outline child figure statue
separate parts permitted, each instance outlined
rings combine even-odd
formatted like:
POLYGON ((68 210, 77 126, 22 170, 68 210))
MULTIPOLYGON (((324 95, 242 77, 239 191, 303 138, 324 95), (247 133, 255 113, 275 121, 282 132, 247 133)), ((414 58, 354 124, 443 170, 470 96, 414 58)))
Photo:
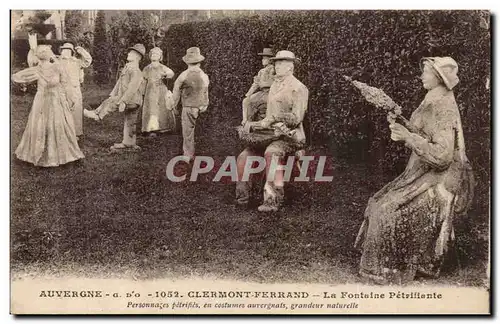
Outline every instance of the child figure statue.
POLYGON ((265 117, 269 90, 275 78, 275 73, 274 66, 270 59, 275 56, 271 48, 264 48, 263 52, 257 54, 262 57, 262 63, 263 67, 254 78, 254 82, 249 90, 246 94, 242 103, 243 113, 242 125, 245 125, 247 121, 255 121, 263 119, 265 117))
POLYGON ((143 74, 139 67, 139 63, 146 53, 145 46, 141 44, 137 44, 130 48, 127 58, 128 63, 124 67, 116 84, 109 97, 96 109, 92 111, 84 109, 84 116, 98 121, 102 120, 106 115, 117 110, 125 113, 125 118, 123 132, 123 139, 121 143, 116 143, 110 148, 114 152, 126 150, 138 150, 141 148, 136 145, 136 127, 138 111, 143 102, 141 87, 143 80, 143 74))
POLYGON ((165 78, 169 79, 174 76, 174 72, 166 66, 160 63, 163 53, 160 48, 156 47, 150 50, 151 63, 143 69, 143 73, 145 81, 145 88, 144 101, 142 111, 142 132, 151 134, 149 136, 155 136, 157 132, 175 131, 176 127, 176 119, 173 107, 173 98, 172 93, 163 82, 165 78))

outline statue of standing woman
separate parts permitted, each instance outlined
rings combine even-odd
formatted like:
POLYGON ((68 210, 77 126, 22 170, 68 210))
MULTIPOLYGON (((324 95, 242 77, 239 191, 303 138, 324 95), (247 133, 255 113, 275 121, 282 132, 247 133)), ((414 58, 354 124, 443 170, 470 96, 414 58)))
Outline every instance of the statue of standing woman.
POLYGON ((75 92, 68 90, 70 81, 66 70, 56 58, 49 45, 40 45, 31 53, 36 56, 37 65, 16 73, 11 77, 15 83, 24 83, 37 82, 37 90, 23 135, 15 153, 18 159, 42 167, 54 167, 78 160, 83 159, 84 155, 78 145, 72 113, 75 101, 75 92))
POLYGON ((145 88, 144 101, 142 111, 142 132, 147 133, 153 136, 158 132, 174 131, 176 128, 176 119, 173 104, 173 96, 163 81, 165 79, 170 79, 174 76, 174 72, 166 66, 160 63, 164 54, 160 48, 156 47, 150 50, 151 63, 143 69, 143 73, 145 81, 145 88))

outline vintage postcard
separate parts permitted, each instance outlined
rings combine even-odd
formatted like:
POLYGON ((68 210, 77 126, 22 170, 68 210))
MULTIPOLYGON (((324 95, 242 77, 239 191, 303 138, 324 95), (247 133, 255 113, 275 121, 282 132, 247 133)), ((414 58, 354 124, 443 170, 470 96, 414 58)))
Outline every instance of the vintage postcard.
POLYGON ((10 47, 11 183, 10 246, 11 314, 475 314, 490 315, 491 57, 490 11, 482 10, 12 10, 10 47))

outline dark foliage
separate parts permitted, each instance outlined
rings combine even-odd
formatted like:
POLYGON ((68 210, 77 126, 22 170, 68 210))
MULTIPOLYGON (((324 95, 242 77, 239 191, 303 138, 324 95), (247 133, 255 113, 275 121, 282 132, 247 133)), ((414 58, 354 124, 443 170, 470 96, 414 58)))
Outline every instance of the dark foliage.
MULTIPOLYGON (((153 23, 150 15, 150 11, 127 11, 125 15, 117 16, 112 17, 112 18, 108 34, 111 41, 109 49, 113 58, 111 65, 111 69, 114 78, 117 78, 118 73, 125 64, 126 62, 126 56, 129 48, 138 43, 142 43, 148 51, 155 46, 155 35, 157 31, 153 23)), ((143 68, 150 62, 147 56, 140 63, 140 67, 143 68)))
POLYGON ((65 38, 76 41, 83 38, 83 26, 82 22, 83 18, 83 13, 79 10, 68 10, 65 16, 65 38))
POLYGON ((425 93, 418 78, 420 74, 419 61, 424 56, 452 56, 459 64, 459 74, 461 81, 455 89, 456 98, 461 112, 468 154, 476 173, 476 202, 471 213, 473 227, 487 228, 489 208, 490 164, 490 48, 489 13, 477 11, 308 11, 304 12, 282 11, 278 15, 207 21, 172 26, 167 32, 166 63, 178 74, 186 68, 181 59, 188 47, 197 45, 206 57, 203 67, 211 79, 210 95, 211 115, 205 126, 223 124, 229 127, 241 117, 241 99, 252 82, 252 77, 261 66, 256 53, 269 44, 276 50, 292 50, 303 62, 296 66, 296 75, 310 90, 309 110, 306 123, 310 144, 327 146, 333 155, 357 162, 364 161, 370 165, 374 172, 396 175, 404 168, 409 152, 403 145, 391 141, 385 115, 364 100, 357 90, 345 81, 342 76, 347 75, 382 89, 403 107, 403 114, 408 118, 424 97, 425 93))
POLYGON ((35 14, 30 20, 34 23, 43 23, 53 14, 48 10, 35 10, 35 14))
POLYGON ((35 10, 35 14, 28 18, 28 19, 21 27, 25 31, 30 33, 34 33, 38 34, 39 38, 44 39, 45 35, 51 32, 55 31, 55 24, 46 24, 45 21, 53 14, 47 10, 35 10))
MULTIPOLYGON (((20 68, 24 68, 28 67, 27 63, 27 59, 28 53, 30 49, 29 44, 27 39, 11 39, 11 67, 20 68)), ((43 44, 50 45, 55 54, 60 54, 60 46, 62 46, 63 42, 62 40, 52 40, 40 39, 36 42, 40 45, 43 44)))
POLYGON ((95 72, 94 81, 98 84, 103 84, 109 82, 110 76, 110 62, 109 53, 110 55, 109 47, 110 47, 107 35, 104 10, 98 11, 95 23, 94 39, 93 54, 93 58, 99 58, 94 60, 93 67, 95 72))
POLYGON ((27 94, 31 94, 33 95, 36 93, 37 89, 37 83, 35 82, 30 83, 26 84, 21 84, 11 81, 10 88, 12 96, 13 95, 22 96, 27 94))
MULTIPOLYGON (((343 80, 342 75, 348 75, 384 90, 405 109, 404 114, 408 117, 423 98, 424 92, 418 79, 420 74, 419 59, 425 56, 451 56, 459 62, 461 83, 455 90, 462 114, 467 135, 489 127, 489 90, 484 87, 490 75, 489 53, 490 47, 489 30, 483 28, 480 23, 485 15, 479 12, 452 11, 448 12, 398 11, 323 11, 291 12, 285 11, 276 17, 228 19, 171 26, 167 34, 167 63, 178 73, 186 68, 181 59, 188 47, 199 46, 206 57, 204 68, 211 78, 211 106, 222 116, 240 114, 240 102, 260 64, 256 54, 263 46, 272 45, 276 50, 285 49, 293 51, 301 58, 302 63, 296 67, 296 75, 310 89, 310 111, 314 138, 332 147, 337 154, 348 154, 360 158, 369 158, 390 170, 403 154, 400 144, 390 142, 383 112, 377 111, 360 96, 356 89, 343 80), (354 146, 357 152, 350 152, 354 146)), ((485 153, 484 147, 489 145, 487 133, 482 136, 469 136, 470 152, 485 153)))

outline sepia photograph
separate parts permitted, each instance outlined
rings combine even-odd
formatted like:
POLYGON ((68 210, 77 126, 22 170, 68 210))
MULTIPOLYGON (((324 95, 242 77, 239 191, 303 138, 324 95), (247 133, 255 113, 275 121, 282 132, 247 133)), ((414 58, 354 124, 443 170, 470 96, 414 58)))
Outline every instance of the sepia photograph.
POLYGON ((486 10, 10 10, 10 313, 16 315, 43 314, 322 314, 491 314, 490 296, 492 67, 491 12, 486 10))

